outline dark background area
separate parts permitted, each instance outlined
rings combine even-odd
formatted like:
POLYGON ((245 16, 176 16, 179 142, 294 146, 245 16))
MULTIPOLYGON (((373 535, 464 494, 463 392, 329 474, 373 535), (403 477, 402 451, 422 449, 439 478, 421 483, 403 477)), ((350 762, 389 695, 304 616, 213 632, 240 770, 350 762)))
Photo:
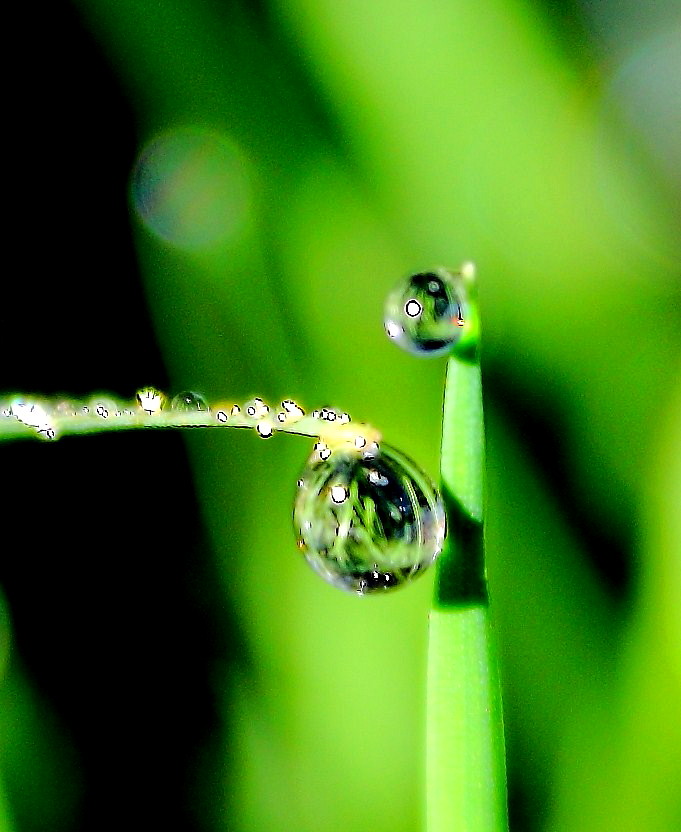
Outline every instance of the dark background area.
MULTIPOLYGON (((67 830, 196 828, 198 807, 207 796, 196 781, 220 729, 210 671, 216 662, 237 656, 236 633, 225 628, 225 608, 217 625, 214 566, 199 516, 183 438, 176 433, 68 438, 49 446, 31 442, 3 444, 1 493, 3 537, 0 578, 12 615, 14 650, 36 690, 53 711, 72 753, 82 802, 75 818, 56 814, 67 830)), ((7 268, 0 314, 6 356, 0 371, 1 391, 82 398, 101 390, 132 399, 137 388, 150 383, 168 390, 168 376, 154 334, 133 245, 126 185, 139 143, 135 119, 119 82, 74 8, 66 2, 11 7, 5 31, 24 47, 5 97, 6 142, 7 268)), ((8 778, 9 799, 21 832, 46 832, 46 819, 32 791, 8 778)))

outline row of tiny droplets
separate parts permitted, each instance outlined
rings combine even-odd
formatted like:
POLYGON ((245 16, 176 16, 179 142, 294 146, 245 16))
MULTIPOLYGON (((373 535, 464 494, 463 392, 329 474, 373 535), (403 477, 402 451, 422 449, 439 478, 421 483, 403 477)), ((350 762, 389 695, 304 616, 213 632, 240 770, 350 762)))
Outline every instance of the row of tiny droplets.
POLYGON ((135 402, 121 403, 109 396, 95 397, 87 405, 65 400, 58 400, 53 403, 48 400, 16 396, 10 405, 0 411, 5 418, 12 416, 47 439, 56 439, 59 433, 59 426, 68 424, 72 419, 90 419, 103 421, 115 417, 128 426, 172 427, 222 425, 236 427, 254 427, 260 438, 269 438, 278 430, 320 437, 313 452, 320 460, 326 460, 336 448, 354 448, 359 452, 372 455, 378 452, 380 435, 376 429, 364 423, 353 423, 348 414, 331 408, 316 409, 308 416, 295 401, 289 399, 281 401, 281 409, 273 414, 269 406, 259 396, 250 400, 242 406, 220 404, 211 409, 199 394, 184 392, 177 395, 168 403, 168 397, 157 388, 146 386, 137 392, 135 402), (196 406, 175 407, 175 403, 183 397, 187 403, 191 400, 196 406), (290 430, 294 424, 299 429, 290 430), (303 431, 303 422, 307 422, 303 431))

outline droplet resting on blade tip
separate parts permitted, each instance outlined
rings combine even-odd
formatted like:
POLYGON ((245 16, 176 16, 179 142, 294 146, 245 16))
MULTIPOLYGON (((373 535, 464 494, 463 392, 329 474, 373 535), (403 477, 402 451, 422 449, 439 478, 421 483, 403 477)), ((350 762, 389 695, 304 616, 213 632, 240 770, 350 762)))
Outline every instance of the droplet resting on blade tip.
POLYGON ((402 280, 389 294, 385 302, 384 325, 388 337, 405 350, 418 356, 436 356, 448 352, 462 337, 467 316, 467 300, 463 272, 455 272, 442 268, 413 274, 402 280))

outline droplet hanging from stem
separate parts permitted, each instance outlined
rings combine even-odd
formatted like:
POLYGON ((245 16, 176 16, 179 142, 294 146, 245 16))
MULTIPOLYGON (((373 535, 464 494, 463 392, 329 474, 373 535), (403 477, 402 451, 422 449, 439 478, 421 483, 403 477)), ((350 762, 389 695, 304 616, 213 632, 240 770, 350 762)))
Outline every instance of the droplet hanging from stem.
POLYGON ((384 445, 364 452, 356 449, 337 450, 327 455, 324 449, 317 446, 300 480, 294 507, 294 522, 299 547, 312 568, 333 586, 363 595, 397 587, 413 579, 431 565, 441 550, 445 533, 445 515, 439 495, 427 476, 417 465, 394 448, 384 445))

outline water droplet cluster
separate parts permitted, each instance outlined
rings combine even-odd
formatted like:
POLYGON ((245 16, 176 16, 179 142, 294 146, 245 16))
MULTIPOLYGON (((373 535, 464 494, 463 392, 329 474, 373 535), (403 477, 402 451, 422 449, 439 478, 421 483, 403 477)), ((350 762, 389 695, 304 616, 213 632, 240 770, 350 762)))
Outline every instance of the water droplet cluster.
POLYGON ((389 294, 385 302, 384 325, 388 337, 405 350, 417 355, 435 356, 448 352, 461 338, 468 317, 467 298, 462 273, 440 268, 435 270, 413 274, 399 283, 389 294))
POLYGON ((354 446, 356 442, 378 445, 381 436, 371 426, 353 422, 347 413, 330 408, 314 411, 309 415, 292 399, 284 399, 278 408, 271 408, 262 398, 254 397, 242 405, 220 402, 211 406, 203 395, 191 390, 184 390, 170 397, 155 387, 145 387, 138 390, 133 401, 123 401, 109 395, 90 397, 86 402, 63 398, 52 399, 34 396, 17 396, 0 406, 0 416, 11 417, 36 431, 43 438, 55 439, 62 433, 84 433, 110 428, 218 426, 252 428, 260 438, 271 438, 277 430, 320 438, 321 452, 328 456, 333 448, 354 446))
POLYGON ((415 463, 391 447, 373 445, 364 451, 346 448, 329 453, 318 443, 299 481, 294 508, 294 522, 299 548, 312 568, 333 586, 362 595, 393 589, 415 578, 431 565, 441 550, 445 533, 445 514, 439 495, 427 476, 415 463))

